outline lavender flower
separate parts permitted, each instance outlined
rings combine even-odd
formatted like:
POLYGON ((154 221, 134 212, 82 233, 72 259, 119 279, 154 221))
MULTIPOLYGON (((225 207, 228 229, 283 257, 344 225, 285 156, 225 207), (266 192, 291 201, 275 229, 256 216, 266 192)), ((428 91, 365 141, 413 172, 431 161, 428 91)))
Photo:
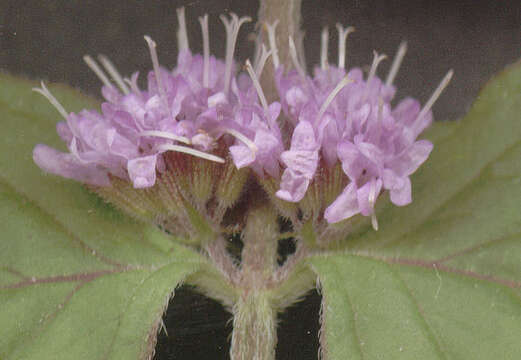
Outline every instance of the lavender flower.
POLYGON ((276 120, 280 111, 280 106, 277 102, 268 106, 265 99, 261 106, 256 98, 255 89, 262 91, 259 86, 254 86, 258 75, 250 66, 252 80, 235 77, 233 55, 237 34, 242 24, 250 20, 232 14, 230 19, 222 17, 228 36, 226 60, 222 62, 209 54, 208 16, 200 18, 204 42, 204 55, 194 55, 189 51, 183 8, 178 13, 180 28, 178 35, 179 49, 178 66, 171 71, 159 66, 155 42, 146 35, 145 39, 150 49, 154 70, 148 74, 148 90, 140 90, 137 84, 138 74, 134 73, 130 79, 123 79, 109 60, 102 55, 99 60, 120 88, 114 86, 96 62, 89 55, 84 58, 87 64, 98 76, 104 84, 102 91, 106 101, 102 106, 102 114, 92 111, 84 111, 77 114, 68 114, 42 83, 42 89, 36 89, 56 106, 66 121, 58 124, 58 131, 68 146, 70 154, 61 153, 39 144, 34 151, 35 162, 46 171, 97 186, 110 186, 110 175, 131 181, 135 188, 151 188, 156 183, 156 172, 164 169, 162 154, 169 151, 181 152, 207 160, 224 163, 225 159, 211 153, 222 136, 226 134, 236 138, 236 144, 229 148, 237 167, 250 166, 261 174, 264 167, 271 176, 278 176, 277 156, 281 151, 280 133, 276 120))
MULTIPOLYGON (((432 144, 426 140, 417 140, 418 135, 432 122, 431 106, 452 77, 452 71, 448 73, 425 106, 421 110, 418 101, 410 98, 404 99, 393 109, 391 103, 396 89, 392 84, 406 50, 405 42, 400 45, 386 81, 380 80, 376 75, 378 65, 385 57, 374 53, 374 59, 368 76, 364 79, 361 69, 354 68, 347 72, 345 68, 345 44, 347 37, 354 29, 337 25, 339 36, 338 66, 330 65, 327 58, 328 40, 327 28, 322 33, 321 67, 315 69, 313 77, 308 76, 300 63, 292 38, 289 43, 295 69, 286 73, 282 67, 277 68, 277 85, 284 113, 294 127, 290 149, 282 153, 281 160, 286 167, 276 196, 287 201, 298 202, 302 200, 311 181, 315 175, 320 156, 325 166, 332 168, 339 161, 349 182, 340 195, 325 209, 324 218, 330 223, 335 223, 359 214, 372 217, 373 228, 378 227, 374 211, 375 202, 383 190, 389 190, 391 200, 395 205, 402 206, 411 203, 411 183, 409 177, 426 160, 432 149, 432 144)), ((275 32, 274 26, 268 29, 275 32)))
POLYGON ((101 105, 101 113, 85 110, 77 114, 67 112, 44 86, 37 90, 56 107, 65 120, 57 125, 58 133, 70 151, 64 154, 45 145, 36 145, 33 155, 35 162, 45 171, 91 185, 102 195, 133 213, 138 212, 148 219, 177 232, 182 226, 164 224, 190 222, 195 228, 194 209, 210 219, 211 227, 219 227, 225 214, 238 200, 247 182, 242 168, 252 169, 251 181, 258 180, 282 215, 290 218, 296 227, 302 226, 297 209, 311 208, 314 218, 327 224, 340 222, 359 214, 370 217, 376 230, 375 203, 383 191, 389 191, 391 202, 401 207, 411 202, 411 182, 409 177, 429 156, 433 144, 417 138, 432 121, 431 107, 453 75, 450 71, 423 108, 413 98, 406 98, 393 107, 391 103, 395 93, 393 82, 407 47, 401 43, 385 83, 377 75, 378 64, 386 57, 375 52, 372 65, 366 78, 359 68, 346 69, 346 39, 354 29, 337 25, 339 36, 338 65, 328 64, 328 30, 322 32, 321 62, 312 76, 307 75, 292 38, 288 39, 294 69, 285 69, 280 63, 275 38, 276 24, 266 24, 270 51, 260 44, 253 66, 248 59, 245 66, 247 74, 238 71, 233 57, 237 35, 242 24, 250 20, 231 14, 231 18, 221 17, 227 33, 226 53, 224 61, 211 56, 207 14, 200 19, 203 37, 203 55, 192 54, 189 47, 183 8, 178 11, 179 29, 177 34, 179 51, 177 66, 171 71, 159 65, 155 42, 145 35, 154 68, 148 75, 146 89, 138 88, 138 73, 124 79, 107 57, 98 57, 104 71, 92 57, 83 58, 104 84, 102 93, 106 101, 101 105), (275 80, 280 100, 269 105, 259 82, 264 66, 270 57, 275 68, 275 80), (328 184, 328 177, 316 174, 334 174, 337 167, 342 168, 342 189, 328 184), (316 193, 328 193, 318 202, 305 200, 311 186, 316 193), (157 207, 154 196, 158 196, 164 205, 157 207), (132 204, 134 198, 141 199, 143 205, 132 204), (137 189, 150 189, 143 193, 137 189))

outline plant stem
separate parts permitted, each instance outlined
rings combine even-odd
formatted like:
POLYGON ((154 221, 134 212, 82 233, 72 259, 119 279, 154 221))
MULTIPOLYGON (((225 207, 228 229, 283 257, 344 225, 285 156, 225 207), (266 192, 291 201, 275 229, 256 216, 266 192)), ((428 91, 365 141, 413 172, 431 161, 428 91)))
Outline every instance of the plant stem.
POLYGON ((275 347, 277 342, 276 327, 276 312, 265 291, 257 291, 252 288, 252 291, 246 294, 239 299, 233 307, 234 319, 230 355, 232 360, 275 360, 275 347))
POLYGON ((242 252, 240 283, 238 287, 240 291, 239 297, 233 306, 234 323, 230 354, 232 360, 271 360, 275 359, 275 346, 277 341, 276 332, 276 322, 277 310, 270 299, 269 284, 276 268, 278 231, 276 212, 270 207, 263 207, 249 211, 243 235, 244 246, 242 252))

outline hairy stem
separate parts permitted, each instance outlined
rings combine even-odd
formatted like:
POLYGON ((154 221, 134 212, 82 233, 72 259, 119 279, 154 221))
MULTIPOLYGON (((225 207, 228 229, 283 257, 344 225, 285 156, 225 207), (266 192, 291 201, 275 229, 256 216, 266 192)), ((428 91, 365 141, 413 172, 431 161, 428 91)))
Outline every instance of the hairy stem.
POLYGON ((277 342, 276 329, 276 312, 267 295, 265 292, 253 290, 239 299, 233 307, 234 319, 230 355, 232 360, 275 360, 275 347, 277 342))
MULTIPOLYGON (((259 9, 258 20, 258 35, 263 42, 267 45, 268 34, 264 25, 266 23, 271 24, 278 20, 276 36, 276 40, 280 62, 286 70, 292 68, 292 63, 289 50, 288 42, 290 35, 294 40, 299 54, 303 53, 302 42, 303 44, 303 34, 300 29, 301 25, 301 0, 261 0, 259 9)), ((276 87, 274 81, 274 70, 270 60, 263 72, 261 79, 261 83, 268 100, 271 101, 277 97, 276 87)))
POLYGON ((275 346, 277 341, 276 332, 276 320, 277 310, 272 302, 268 287, 275 271, 277 254, 278 227, 276 214, 271 207, 266 206, 250 211, 243 234, 244 247, 242 253, 241 271, 239 288, 240 294, 233 307, 234 323, 230 354, 232 360, 254 359, 259 360, 273 360, 275 356, 275 346))

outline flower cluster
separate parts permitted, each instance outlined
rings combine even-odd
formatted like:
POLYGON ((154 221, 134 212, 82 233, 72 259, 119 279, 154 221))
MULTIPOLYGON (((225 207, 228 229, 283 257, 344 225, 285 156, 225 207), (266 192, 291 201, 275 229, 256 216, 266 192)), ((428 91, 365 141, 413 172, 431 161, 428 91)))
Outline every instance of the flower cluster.
MULTIPOLYGON (((36 145, 33 155, 35 162, 45 171, 101 188, 109 188, 121 183, 132 184, 134 190, 155 188, 159 178, 172 177, 167 154, 175 153, 190 157, 197 162, 213 162, 222 167, 232 165, 237 169, 250 168, 254 179, 273 179, 279 186, 273 195, 283 202, 300 203, 322 167, 329 170, 340 164, 347 184, 328 205, 321 216, 329 223, 336 223, 358 214, 372 217, 373 227, 377 228, 374 206, 380 194, 387 189, 393 203, 401 207, 411 202, 411 182, 409 177, 427 158, 432 149, 431 142, 416 139, 432 120, 431 107, 450 79, 452 72, 448 74, 423 108, 413 98, 406 98, 393 107, 391 103, 395 92, 393 82, 406 49, 404 43, 400 46, 385 83, 377 75, 377 66, 385 58, 376 53, 367 77, 357 68, 346 70, 345 42, 352 29, 338 26, 340 40, 338 66, 328 64, 328 29, 322 33, 321 63, 312 76, 307 74, 299 59, 293 40, 288 41, 294 68, 286 69, 280 63, 275 37, 276 24, 267 24, 269 47, 260 46, 253 63, 245 62, 246 73, 239 71, 234 59, 234 50, 239 28, 250 18, 221 17, 227 32, 226 56, 222 61, 210 55, 208 16, 200 18, 203 37, 203 55, 192 54, 189 47, 183 9, 179 9, 178 65, 172 71, 160 66, 154 41, 145 36, 151 55, 153 70, 148 74, 146 90, 138 88, 138 73, 124 79, 105 56, 98 57, 102 67, 88 55, 84 59, 103 83, 102 93, 106 101, 102 104, 101 112, 85 110, 77 114, 67 112, 45 87, 36 90, 46 97, 59 111, 66 121, 57 124, 57 132, 67 145, 69 152, 63 153, 44 145, 36 145), (275 81, 280 101, 268 104, 259 81, 265 64, 270 56, 275 70, 275 81)), ((209 194, 198 208, 209 208, 209 194)), ((181 195, 190 201, 193 195, 181 191, 181 195)), ((176 169, 172 182, 176 182, 176 169)))

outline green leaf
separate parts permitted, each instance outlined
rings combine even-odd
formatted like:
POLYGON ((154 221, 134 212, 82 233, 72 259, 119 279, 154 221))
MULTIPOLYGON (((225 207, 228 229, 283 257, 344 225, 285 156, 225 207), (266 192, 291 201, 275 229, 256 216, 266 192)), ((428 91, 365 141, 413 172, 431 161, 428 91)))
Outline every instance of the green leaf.
MULTIPOLYGON (((137 223, 116 211, 77 183, 43 173, 32 161, 32 148, 39 142, 58 147, 63 147, 56 134, 55 123, 60 120, 59 115, 45 99, 30 90, 35 84, 0 74, 0 109, 3 139, 0 145, 0 325, 0 359, 147 359, 154 348, 156 335, 163 311, 174 289, 184 278, 197 271, 203 259, 191 250, 178 245, 154 227, 137 223)), ((69 112, 97 106, 95 102, 71 89, 55 86, 50 89, 69 112)))
POLYGON ((343 254, 311 258, 310 265, 320 277, 323 294, 323 321, 322 346, 329 359, 521 359, 521 68, 519 64, 506 70, 486 86, 468 115, 459 123, 444 122, 436 124, 429 134, 436 144, 431 157, 413 178, 413 204, 400 209, 384 201, 378 210, 379 232, 369 231, 347 240, 343 254))

